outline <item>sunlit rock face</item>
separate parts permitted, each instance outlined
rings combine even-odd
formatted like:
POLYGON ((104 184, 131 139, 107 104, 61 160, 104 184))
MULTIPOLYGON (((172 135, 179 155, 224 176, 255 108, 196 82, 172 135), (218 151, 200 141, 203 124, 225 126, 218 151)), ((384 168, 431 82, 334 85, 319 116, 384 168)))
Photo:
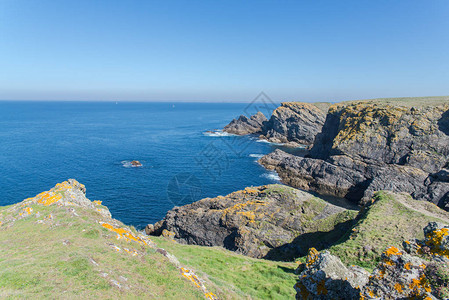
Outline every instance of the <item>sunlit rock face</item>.
POLYGON ((379 103, 361 103, 331 106, 321 132, 317 136, 312 148, 306 157, 296 156, 277 150, 259 160, 266 168, 276 170, 284 183, 303 189, 334 196, 343 197, 358 203, 363 203, 370 199, 373 193, 378 190, 387 190, 410 193, 415 199, 430 201, 445 209, 449 200, 449 171, 447 170, 449 158, 449 104, 416 107, 396 106, 379 103))

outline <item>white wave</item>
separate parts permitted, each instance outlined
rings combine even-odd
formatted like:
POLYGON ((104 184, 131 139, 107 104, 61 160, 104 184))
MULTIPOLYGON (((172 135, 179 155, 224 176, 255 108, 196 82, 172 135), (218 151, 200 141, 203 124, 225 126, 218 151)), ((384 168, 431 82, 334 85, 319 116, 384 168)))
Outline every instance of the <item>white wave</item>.
POLYGON ((217 137, 230 136, 234 136, 234 134, 229 134, 231 133, 224 132, 221 130, 215 130, 213 131, 209 131, 203 132, 203 136, 204 135, 212 137, 217 137))
POLYGON ((256 158, 258 159, 263 157, 265 155, 263 154, 249 154, 249 157, 256 158))
POLYGON ((280 182, 281 180, 281 179, 277 173, 278 172, 272 171, 271 172, 262 174, 261 176, 274 181, 280 182))
POLYGON ((265 143, 273 145, 281 146, 285 144, 283 143, 277 143, 271 142, 267 140, 263 139, 259 139, 255 142, 265 143))

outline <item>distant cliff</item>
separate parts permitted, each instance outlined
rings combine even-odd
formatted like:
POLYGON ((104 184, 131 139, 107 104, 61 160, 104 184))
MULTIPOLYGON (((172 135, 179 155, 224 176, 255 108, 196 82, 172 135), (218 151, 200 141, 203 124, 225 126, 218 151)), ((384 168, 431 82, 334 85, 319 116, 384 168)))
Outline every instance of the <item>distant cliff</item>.
MULTIPOLYGON (((312 145, 316 135, 320 132, 325 120, 325 111, 310 103, 290 102, 283 102, 280 107, 274 110, 268 121, 263 114, 259 112, 255 115, 249 118, 243 115, 238 118, 231 121, 228 125, 224 127, 223 131, 234 134, 242 135, 251 134, 257 134, 262 139, 275 143, 285 143, 293 146, 302 145, 312 145)), ((323 103, 320 107, 327 107, 323 103)))

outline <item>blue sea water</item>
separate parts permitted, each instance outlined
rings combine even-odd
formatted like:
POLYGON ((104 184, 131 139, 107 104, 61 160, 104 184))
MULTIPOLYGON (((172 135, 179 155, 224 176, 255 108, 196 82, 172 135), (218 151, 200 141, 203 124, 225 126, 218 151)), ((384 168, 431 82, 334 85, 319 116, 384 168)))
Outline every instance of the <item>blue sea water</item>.
POLYGON ((112 102, 23 102, 1 101, 0 106, 0 206, 15 203, 49 189, 59 182, 73 178, 86 185, 88 199, 101 200, 110 210, 113 216, 127 224, 142 228, 163 218, 168 210, 177 205, 183 205, 203 198, 224 195, 248 186, 255 186, 278 182, 275 175, 267 171, 255 162, 259 157, 272 151, 278 146, 258 141, 252 137, 224 136, 205 132, 221 128, 244 111, 248 104, 236 103, 150 103, 112 102), (129 167, 130 160, 139 160, 144 167, 129 167))

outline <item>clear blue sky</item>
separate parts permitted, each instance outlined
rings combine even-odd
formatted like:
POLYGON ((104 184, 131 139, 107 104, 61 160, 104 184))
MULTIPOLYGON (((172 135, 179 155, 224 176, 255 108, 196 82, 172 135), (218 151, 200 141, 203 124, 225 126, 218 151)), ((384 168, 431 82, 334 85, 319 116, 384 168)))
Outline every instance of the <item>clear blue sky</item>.
POLYGON ((284 1, 236 1, 230 0, 190 1, 48 1, 0 0, 0 99, 82 100, 217 101, 250 101, 262 90, 275 100, 301 100, 310 101, 354 99, 397 96, 449 95, 449 0, 430 0, 284 1))

